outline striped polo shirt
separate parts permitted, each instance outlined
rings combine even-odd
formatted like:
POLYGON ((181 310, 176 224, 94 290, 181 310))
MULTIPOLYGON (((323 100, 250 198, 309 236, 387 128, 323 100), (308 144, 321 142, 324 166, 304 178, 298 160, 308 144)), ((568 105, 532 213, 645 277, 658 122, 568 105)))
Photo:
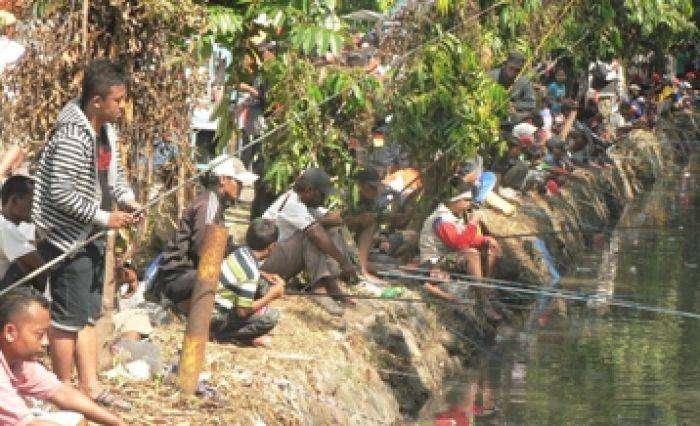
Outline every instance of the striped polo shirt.
POLYGON ((222 263, 221 273, 219 287, 219 295, 224 299, 230 301, 232 307, 251 308, 258 288, 260 277, 257 261, 253 254, 252 250, 246 246, 239 247, 226 257, 222 263))

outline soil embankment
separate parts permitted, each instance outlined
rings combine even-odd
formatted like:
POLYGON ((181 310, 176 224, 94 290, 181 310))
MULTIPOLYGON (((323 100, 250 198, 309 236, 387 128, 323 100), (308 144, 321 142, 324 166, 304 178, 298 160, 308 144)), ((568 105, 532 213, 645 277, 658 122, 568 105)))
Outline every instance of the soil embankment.
MULTIPOLYGON (((350 310, 340 319, 330 317, 307 299, 289 296, 275 306, 283 312, 280 324, 272 333, 274 349, 265 350, 210 343, 207 347, 205 371, 222 400, 218 403, 180 396, 169 382, 114 383, 120 393, 136 403, 133 413, 126 422, 134 424, 393 424, 416 418, 427 401, 443 390, 442 382, 462 371, 473 351, 482 350, 497 330, 470 307, 455 314, 455 309, 424 304, 361 300, 357 309, 350 310)), ((565 229, 571 230, 606 227, 613 224, 625 203, 642 192, 660 174, 675 166, 687 148, 679 140, 697 140, 695 127, 691 122, 680 129, 671 123, 661 123, 657 135, 637 129, 618 143, 614 168, 588 169, 571 178, 557 197, 528 196, 522 199, 515 215, 507 218, 494 211, 486 211, 489 228, 496 235, 540 233, 561 272, 565 273, 577 254, 590 243, 593 234, 585 232, 545 233, 565 229)), ((503 238, 504 258, 498 278, 521 281, 547 283, 551 277, 541 257, 533 247, 534 237, 503 238)), ((177 324, 157 329, 153 339, 163 348, 165 361, 175 357, 182 341, 184 324, 177 324)), ((421 297, 419 291, 410 291, 404 297, 421 297)))

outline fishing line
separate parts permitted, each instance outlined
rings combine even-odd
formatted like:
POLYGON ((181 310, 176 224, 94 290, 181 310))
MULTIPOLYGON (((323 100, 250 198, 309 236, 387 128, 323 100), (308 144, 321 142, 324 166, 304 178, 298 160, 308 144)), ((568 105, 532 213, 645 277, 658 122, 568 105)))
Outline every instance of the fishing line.
MULTIPOLYGON (((413 275, 391 272, 384 272, 378 271, 377 273, 382 276, 411 280, 447 283, 454 283, 509 292, 515 292, 565 298, 586 302, 593 297, 585 295, 578 296, 566 294, 558 291, 540 290, 536 290, 528 288, 509 286, 476 281, 445 280, 419 275, 413 275)), ((651 312, 694 319, 700 319, 700 314, 659 307, 647 306, 636 303, 617 300, 611 300, 605 304, 628 309, 651 312)), ((523 284, 516 282, 510 282, 516 285, 523 284)), ((471 278, 477 280, 481 278, 471 278)))

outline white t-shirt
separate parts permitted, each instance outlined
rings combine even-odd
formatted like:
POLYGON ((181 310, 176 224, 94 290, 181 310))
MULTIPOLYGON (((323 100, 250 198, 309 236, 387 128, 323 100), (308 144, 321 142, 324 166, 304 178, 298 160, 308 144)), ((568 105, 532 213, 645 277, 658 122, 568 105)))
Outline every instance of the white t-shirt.
POLYGON ((36 250, 34 246, 27 237, 20 227, 9 221, 0 214, 0 278, 4 276, 10 264, 18 258, 36 250))
POLYGON ((303 231, 315 223, 326 214, 325 209, 307 207, 300 199, 297 193, 293 190, 289 190, 278 198, 266 211, 263 215, 263 218, 271 220, 275 222, 279 229, 279 241, 284 241, 291 237, 296 231, 303 231))

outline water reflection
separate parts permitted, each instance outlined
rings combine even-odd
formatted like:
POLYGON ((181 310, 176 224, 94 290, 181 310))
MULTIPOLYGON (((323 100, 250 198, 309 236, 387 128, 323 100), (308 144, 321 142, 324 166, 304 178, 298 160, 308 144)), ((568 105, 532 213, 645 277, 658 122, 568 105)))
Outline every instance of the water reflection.
POLYGON ((700 312, 698 296, 700 253, 700 177, 689 170, 700 170, 700 161, 695 161, 694 165, 657 184, 647 196, 631 205, 620 222, 621 226, 657 225, 657 229, 623 230, 613 233, 608 241, 580 258, 590 260, 579 265, 577 285, 565 288, 596 294, 588 306, 569 304, 548 317, 546 322, 530 324, 516 338, 500 342, 493 350, 501 355, 477 360, 463 385, 451 390, 442 405, 451 408, 441 410, 441 422, 448 422, 451 414, 455 422, 438 424, 502 424, 506 425, 583 424, 660 424, 700 424, 700 321, 608 306, 613 297, 690 312, 700 312), (689 230, 678 234, 678 229, 689 230))

